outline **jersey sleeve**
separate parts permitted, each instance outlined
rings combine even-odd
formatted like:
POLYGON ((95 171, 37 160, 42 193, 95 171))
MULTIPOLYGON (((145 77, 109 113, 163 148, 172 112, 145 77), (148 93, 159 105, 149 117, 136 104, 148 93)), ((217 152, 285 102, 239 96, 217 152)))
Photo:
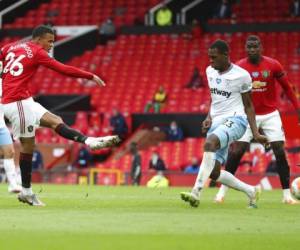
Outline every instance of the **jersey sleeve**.
POLYGON ((36 56, 36 60, 37 64, 42 65, 55 71, 68 76, 80 78, 91 79, 93 78, 93 74, 89 72, 82 70, 79 69, 75 67, 63 64, 52 58, 43 50, 39 50, 36 56))
POLYGON ((291 102, 296 110, 299 108, 298 103, 298 101, 295 93, 290 82, 289 81, 286 75, 284 75, 277 79, 278 82, 281 86, 288 98, 291 102))
POLYGON ((251 91, 252 87, 252 80, 250 75, 247 71, 240 79, 240 86, 239 84, 240 89, 240 93, 245 93, 251 91))

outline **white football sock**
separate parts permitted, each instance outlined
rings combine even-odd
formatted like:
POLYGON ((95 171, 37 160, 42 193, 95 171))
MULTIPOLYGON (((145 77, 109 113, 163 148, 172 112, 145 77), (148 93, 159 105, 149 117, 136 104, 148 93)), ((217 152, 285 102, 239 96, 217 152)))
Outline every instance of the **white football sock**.
POLYGON ((228 187, 228 186, 222 184, 218 191, 217 196, 216 194, 216 198, 224 198, 229 188, 228 187))
POLYGON ((14 161, 13 159, 3 159, 3 164, 7 178, 9 185, 13 187, 17 186, 17 178, 15 166, 14 161))
POLYGON ((32 195, 33 193, 31 186, 30 188, 28 188, 22 187, 22 193, 25 195, 32 195))
POLYGON ((220 182, 225 185, 232 188, 243 192, 247 194, 249 198, 250 197, 251 197, 255 191, 254 187, 243 182, 238 179, 233 175, 231 173, 224 170, 221 170, 221 172, 219 178, 218 177, 217 181, 220 182))
POLYGON ((201 164, 196 181, 195 182, 193 190, 198 192, 203 189, 203 188, 211 173, 214 168, 216 155, 214 152, 204 152, 203 157, 201 164))
POLYGON ((283 195, 284 199, 290 199, 292 197, 291 194, 290 189, 283 189, 283 195))

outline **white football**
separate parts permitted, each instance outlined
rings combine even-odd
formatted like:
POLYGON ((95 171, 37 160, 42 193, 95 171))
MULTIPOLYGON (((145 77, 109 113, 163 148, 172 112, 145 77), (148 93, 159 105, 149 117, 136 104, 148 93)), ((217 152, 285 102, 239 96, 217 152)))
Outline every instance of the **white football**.
POLYGON ((296 199, 300 200, 300 177, 297 178, 292 181, 291 187, 291 191, 293 195, 296 199))

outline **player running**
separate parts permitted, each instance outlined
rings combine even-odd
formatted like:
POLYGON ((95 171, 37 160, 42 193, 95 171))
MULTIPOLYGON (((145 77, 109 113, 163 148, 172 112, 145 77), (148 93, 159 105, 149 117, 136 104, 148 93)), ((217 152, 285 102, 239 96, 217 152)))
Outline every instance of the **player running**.
POLYGON ((21 143, 20 160, 20 165, 22 181, 22 191, 18 196, 19 201, 36 206, 45 206, 36 196, 32 191, 31 186, 32 156, 35 144, 35 130, 37 126, 41 126, 50 128, 63 137, 77 142, 86 144, 92 149, 96 149, 113 146, 120 141, 117 136, 100 137, 98 138, 88 137, 77 131, 67 126, 60 117, 53 114, 32 99, 32 95, 29 86, 31 80, 40 65, 44 66, 51 69, 68 76, 93 80, 100 86, 105 86, 104 82, 97 76, 89 72, 84 71, 77 68, 65 65, 52 58, 47 54, 53 46, 54 42, 54 32, 50 27, 42 25, 37 27, 33 30, 31 41, 8 44, 1 49, 0 59, 3 63, 3 70, 2 75, 3 83, 3 95, 2 99, 4 114, 11 122, 14 138, 19 138, 21 143))
POLYGON ((255 139, 259 142, 263 143, 267 142, 267 138, 259 133, 255 121, 254 109, 252 104, 251 97, 252 80, 248 72, 236 65, 231 63, 229 57, 229 48, 227 42, 218 40, 210 46, 208 53, 211 65, 206 69, 206 73, 211 94, 211 105, 209 114, 202 124, 204 132, 209 128, 204 146, 203 158, 194 187, 190 193, 186 192, 181 193, 181 198, 192 206, 196 207, 199 205, 201 192, 206 182, 209 177, 230 187, 243 192, 249 197, 249 207, 256 208, 256 202, 261 189, 247 184, 239 180, 230 173, 221 169, 221 164, 225 163, 227 157, 228 147, 230 143, 242 137, 246 130, 249 121, 249 123, 255 139))
MULTIPOLYGON (((256 124, 261 129, 267 137, 275 156, 276 160, 277 169, 283 191, 283 203, 288 204, 296 204, 298 202, 292 198, 290 191, 290 174, 289 167, 284 149, 284 145, 285 137, 279 112, 277 109, 277 100, 276 81, 280 84, 285 93, 297 111, 300 123, 300 111, 297 103, 297 99, 292 89, 282 65, 276 60, 262 55, 262 46, 259 37, 252 35, 246 39, 246 51, 248 56, 236 63, 241 67, 248 71, 252 77, 253 81, 252 97, 256 115, 256 124)), ((234 151, 230 152, 228 158, 225 169, 234 175, 241 159, 243 155, 249 146, 250 142, 253 138, 253 135, 248 125, 246 133, 236 142, 234 151)), ((228 187, 222 185, 214 200, 218 203, 223 202, 228 187)))

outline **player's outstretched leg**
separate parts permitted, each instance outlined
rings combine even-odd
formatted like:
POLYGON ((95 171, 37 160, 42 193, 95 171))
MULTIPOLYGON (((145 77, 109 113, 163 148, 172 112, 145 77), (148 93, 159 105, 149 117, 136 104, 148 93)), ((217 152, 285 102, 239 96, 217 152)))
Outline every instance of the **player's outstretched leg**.
POLYGON ((234 176, 230 173, 224 170, 221 170, 219 176, 216 180, 224 185, 243 192, 248 196, 249 200, 249 207, 252 208, 257 208, 257 202, 259 198, 261 191, 260 187, 255 187, 247 184, 241 181, 234 176))
MULTIPOLYGON (((245 142, 234 142, 234 144, 232 145, 230 150, 228 156, 225 167, 225 170, 229 172, 234 175, 236 172, 241 159, 247 149, 249 145, 249 143, 245 142)), ((229 188, 225 185, 221 185, 214 199, 215 204, 216 203, 223 203, 225 198, 225 196, 229 188)))
POLYGON ((86 144, 88 146, 93 150, 98 149, 109 147, 116 145, 120 142, 120 138, 117 136, 94 137, 88 137, 84 135, 80 132, 76 130, 71 128, 65 124, 61 122, 55 129, 56 133, 63 137, 67 139, 86 144))
POLYGON ((299 204, 299 202, 294 199, 291 194, 290 189, 290 170, 284 149, 284 142, 282 141, 278 141, 276 142, 271 142, 271 146, 273 150, 276 160, 277 169, 280 179, 281 184, 283 191, 283 197, 282 202, 285 204, 293 205, 295 204, 299 204))
POLYGON ((53 114, 49 112, 46 112, 42 117, 40 120, 40 125, 44 127, 52 128, 55 132, 66 139, 85 144, 91 148, 92 150, 104 148, 109 147, 116 145, 120 142, 120 138, 119 137, 115 135, 111 136, 99 137, 88 137, 82 134, 81 132, 74 129, 70 127, 63 122, 62 118, 53 114))

